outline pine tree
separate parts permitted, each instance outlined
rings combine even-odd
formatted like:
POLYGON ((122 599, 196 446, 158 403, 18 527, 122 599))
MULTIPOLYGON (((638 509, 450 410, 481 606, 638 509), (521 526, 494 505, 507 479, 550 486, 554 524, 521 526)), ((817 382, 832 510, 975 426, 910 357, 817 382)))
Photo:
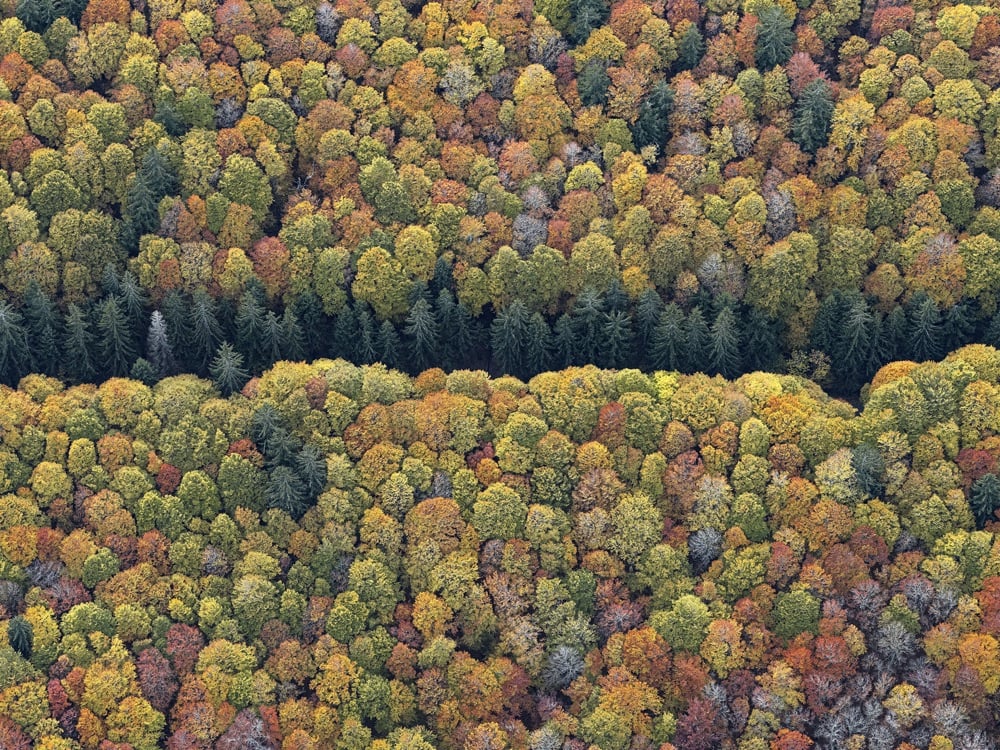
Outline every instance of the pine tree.
POLYGON ((695 23, 690 23, 687 28, 678 45, 678 56, 674 67, 679 71, 692 70, 700 63, 705 51, 705 45, 703 36, 695 23))
POLYGON ((268 310, 264 315, 262 330, 258 349, 261 357, 259 370, 266 369, 281 359, 284 348, 284 333, 282 321, 273 311, 268 310))
POLYGON ((639 115, 632 129, 633 140, 637 148, 641 149, 647 146, 656 146, 662 151, 666 143, 669 132, 668 118, 673 107, 674 97, 674 92, 665 81, 655 83, 639 108, 639 115))
POLYGON ((708 370, 711 340, 710 330, 700 307, 695 307, 688 315, 684 325, 685 347, 682 358, 683 371, 689 373, 700 372, 708 370))
MULTIPOLYGON (((236 349, 242 354, 249 369, 253 372, 257 372, 265 368, 270 352, 265 347, 265 331, 267 323, 267 312, 256 294, 249 287, 241 296, 237 310, 236 319, 236 349)), ((280 342, 276 351, 280 352, 280 342)))
POLYGON ((187 351, 187 359, 199 374, 206 373, 209 365, 224 337, 219 321, 216 304, 212 297, 203 289, 198 289, 192 296, 186 324, 187 330, 178 330, 175 335, 185 341, 184 347, 187 351))
POLYGON ((132 331, 125 313, 116 297, 107 298, 99 304, 97 324, 99 335, 99 350, 105 373, 112 376, 126 376, 130 371, 131 365, 138 355, 132 340, 132 331))
POLYGON ((768 5, 757 12, 758 22, 755 55, 755 60, 759 69, 763 71, 769 71, 777 65, 784 65, 792 55, 796 37, 792 29, 793 19, 789 17, 781 6, 775 5, 768 5))
POLYGON ((588 61, 580 72, 577 78, 577 87, 581 102, 585 106, 603 106, 607 101, 609 88, 611 80, 608 74, 606 61, 596 58, 588 61))
POLYGON ((776 324, 766 314, 755 308, 750 308, 746 316, 746 321, 743 327, 743 361, 749 371, 772 371, 777 369, 780 352, 780 339, 776 324))
POLYGON ((315 292, 309 290, 295 297, 292 307, 303 334, 304 356, 311 361, 327 355, 328 351, 328 341, 331 330, 331 322, 323 309, 321 300, 315 292))
POLYGON ((684 360, 684 351, 686 346, 685 319, 684 313, 675 303, 671 303, 662 312, 651 340, 649 358, 652 368, 656 370, 679 371, 684 360))
POLYGON ((572 318, 565 312, 557 319, 553 334, 553 366, 559 368, 566 368, 573 364, 575 352, 575 328, 572 318))
POLYGON ((529 377, 548 370, 550 363, 553 344, 552 339, 552 332, 544 317, 538 312, 534 312, 529 319, 525 352, 525 376, 529 377))
POLYGON ((57 309, 49 297, 32 280, 25 293, 22 313, 31 356, 31 367, 33 371, 56 376, 62 355, 60 348, 61 340, 60 319, 57 309))
POLYGON ((249 378, 249 374, 244 367, 244 360, 242 355, 227 342, 223 342, 219 348, 209 368, 210 374, 213 382, 222 394, 227 397, 233 393, 239 391, 245 385, 249 378))
POLYGON ((333 355, 353 362, 358 359, 356 351, 359 333, 358 322, 355 312, 349 305, 342 308, 336 315, 333 327, 333 355))
POLYGON ((530 317, 526 306, 519 300, 515 300, 497 315, 491 326, 490 337, 493 358, 499 373, 520 376, 526 363, 526 346, 529 330, 530 317))
POLYGON ((355 312, 359 328, 359 334, 357 340, 356 352, 357 362, 364 364, 371 364, 379 360, 378 337, 378 332, 375 327, 372 315, 363 305, 355 312))
POLYGON ((829 84, 824 79, 816 79, 808 84, 803 90, 795 106, 792 130, 792 139, 806 152, 813 153, 827 144, 834 108, 833 94, 829 84))
POLYGON ((912 299, 908 310, 909 332, 909 348, 910 358, 916 361, 935 360, 940 358, 943 353, 943 330, 940 313, 935 303, 926 294, 920 293, 912 299))
POLYGON ((389 320, 385 320, 381 325, 378 336, 378 340, 379 360, 389 368, 401 369, 401 351, 402 349, 400 339, 395 327, 389 320))
POLYGON ((415 373, 421 372, 432 366, 436 361, 439 348, 440 331, 430 303, 425 298, 420 297, 411 308, 406 320, 404 331, 407 343, 407 357, 410 370, 415 373))
POLYGON ((7 640, 12 649, 25 659, 30 659, 33 649, 33 627, 29 621, 22 616, 18 615, 10 619, 7 624, 7 640))
POLYGON ((742 360, 740 347, 741 335, 736 317, 731 308, 727 307, 721 310, 712 325, 710 336, 709 359, 711 370, 731 379, 736 377, 742 372, 742 360))
POLYGON ((600 295, 590 289, 586 289, 577 297, 571 312, 576 340, 576 349, 573 362, 580 364, 591 363, 598 361, 604 322, 604 305, 600 295))
POLYGON ((90 317, 79 307, 74 303, 69 303, 65 319, 65 333, 63 341, 63 362, 65 370, 69 376, 80 382, 90 382, 97 376, 93 355, 95 343, 91 328, 90 317))
POLYGON ((265 495, 268 506, 285 512, 297 520, 308 508, 305 500, 306 496, 306 489, 304 483, 292 469, 286 466, 278 466, 271 471, 265 495))
POLYGON ((305 337, 301 326, 292 306, 285 307, 281 320, 282 334, 282 358, 289 361, 301 361, 306 357, 305 337))
POLYGON ((177 367, 169 337, 166 321, 162 313, 157 310, 152 313, 148 330, 146 342, 146 350, 147 358, 158 380, 174 373, 177 367))
POLYGON ((639 298, 635 308, 636 340, 636 361, 641 368, 649 365, 649 351, 652 345, 653 337, 663 309, 663 301, 659 293, 654 289, 647 289, 639 298))
POLYGON ((27 372, 30 366, 30 355, 28 347, 27 334, 23 325, 21 316, 7 301, 0 301, 0 379, 10 385, 16 385, 21 376, 27 372))
POLYGON ((601 361, 605 367, 616 369, 626 366, 633 350, 633 340, 632 321, 630 315, 623 311, 613 311, 604 315, 604 322, 602 330, 601 351, 601 361))
POLYGON ((570 0, 569 5, 570 24, 569 29, 569 36, 571 41, 578 45, 586 41, 592 31, 604 25, 610 14, 610 8, 607 0, 570 0))

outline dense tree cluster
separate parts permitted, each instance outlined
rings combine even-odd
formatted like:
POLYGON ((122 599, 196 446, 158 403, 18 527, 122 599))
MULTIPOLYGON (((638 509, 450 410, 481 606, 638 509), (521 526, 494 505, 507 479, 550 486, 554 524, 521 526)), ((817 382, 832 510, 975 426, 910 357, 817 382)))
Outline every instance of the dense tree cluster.
POLYGON ((13 389, 0 385, 0 746, 19 749, 328 748, 339 750, 558 748, 573 750, 806 750, 810 748, 993 749, 1000 704, 1000 350, 973 344, 936 363, 894 362, 875 374, 860 412, 797 376, 756 373, 738 378, 578 367, 521 380, 478 371, 429 369, 414 379, 380 365, 355 366, 343 360, 280 364, 226 396, 194 375, 168 376, 153 386, 123 378, 69 387, 50 377, 29 374, 13 389))
POLYGON ((695 334, 703 322, 714 339, 690 350, 684 368, 733 376, 763 365, 823 379, 838 393, 852 390, 892 359, 940 356, 944 341, 995 343, 1000 247, 1000 15, 994 6, 883 0, 708 0, 583 0, 403 2, 396 0, 5 0, 0 3, 0 280, 8 306, 0 314, 0 374, 9 384, 37 369, 76 381, 131 372, 147 381, 180 369, 208 375, 216 359, 227 390, 281 357, 344 356, 358 363, 383 361, 416 373, 433 364, 530 375, 572 363, 648 367, 669 366, 679 313, 695 334), (107 270, 134 276, 128 301, 105 283, 107 270), (662 327, 658 361, 647 348, 656 326, 662 327), (832 319, 846 332, 839 342, 825 335, 832 319), (572 352, 566 340, 592 337, 572 352), (50 356, 69 345, 73 359, 50 356))

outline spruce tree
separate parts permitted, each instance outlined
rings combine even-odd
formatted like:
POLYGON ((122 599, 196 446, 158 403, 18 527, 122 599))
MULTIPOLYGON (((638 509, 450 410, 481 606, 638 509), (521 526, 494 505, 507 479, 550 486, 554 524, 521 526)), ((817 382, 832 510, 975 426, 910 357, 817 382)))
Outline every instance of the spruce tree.
POLYGON ((817 79, 806 85, 795 105, 792 129, 792 138, 805 152, 814 153, 820 148, 826 145, 834 108, 833 93, 828 83, 822 79, 817 79))
POLYGON ((814 319, 810 335, 810 344, 812 348, 832 356, 838 344, 845 307, 844 301, 841 292, 837 291, 824 299, 820 306, 814 319))
POLYGON ((327 465, 325 455, 315 445, 305 445, 295 458, 295 469, 304 484, 307 497, 314 499, 325 489, 327 478, 327 465))
POLYGON ((1000 480, 994 473, 987 473, 978 478, 973 484, 969 493, 969 504, 977 523, 978 528, 983 528, 988 521, 996 520, 995 513, 1000 506, 1000 480))
POLYGON ((525 353, 525 377, 530 377, 549 369, 553 345, 551 329, 543 316, 538 312, 534 312, 529 320, 525 353))
POLYGON ((412 306, 406 320, 404 329, 407 345, 407 363, 411 372, 418 373, 428 369, 437 361, 440 333, 437 322, 430 303, 422 296, 412 306))
POLYGON ((281 320, 282 334, 282 359, 290 361, 302 361, 306 356, 305 335, 292 306, 288 304, 283 312, 281 320))
POLYGON ((830 354, 833 367, 838 376, 838 380, 848 389, 852 389, 865 381, 868 375, 867 369, 870 359, 873 342, 873 317, 863 296, 856 292, 844 297, 841 306, 838 334, 830 354))
POLYGON ((603 366, 614 369, 618 369, 627 366, 633 350, 633 333, 631 316, 625 311, 613 311, 604 315, 601 344, 601 361, 603 366))
POLYGON ((743 332, 743 358, 744 366, 750 371, 774 371, 778 366, 780 351, 780 339, 776 323, 760 310, 751 307, 746 316, 745 324, 742 328, 743 332))
POLYGON ((212 297, 203 289, 197 289, 191 299, 187 322, 186 331, 178 331, 175 335, 179 337, 186 336, 187 358, 198 374, 205 374, 220 344, 224 338, 220 323, 216 304, 212 297))
POLYGON ((916 361, 935 360, 940 358, 943 353, 943 330, 940 313, 934 301, 924 293, 920 293, 912 299, 908 306, 909 338, 909 352, 910 358, 916 361))
POLYGON ((7 639, 10 647, 24 659, 30 659, 33 649, 34 637, 32 624, 23 616, 18 615, 10 619, 7 624, 7 639))
POLYGON ((709 362, 711 339, 710 330, 700 307, 695 307, 688 315, 684 325, 685 347, 682 358, 682 365, 685 372, 692 373, 705 371, 709 366, 709 362))
POLYGON ((23 325, 22 317, 7 301, 0 301, 0 379, 9 385, 16 385, 21 376, 30 370, 30 355, 28 347, 27 334, 23 325))
POLYGON ((331 322, 323 309, 321 300, 314 291, 309 290, 295 297, 292 307, 303 334, 304 356, 309 360, 314 360, 327 355, 328 351, 328 341, 331 331, 331 322))
POLYGON ((498 314, 491 325, 490 338, 493 360, 498 371, 502 374, 521 376, 526 362, 526 347, 530 316, 526 307, 520 300, 515 300, 498 314))
POLYGON ((191 357, 190 347, 192 338, 188 320, 192 306, 190 301, 175 290, 171 290, 163 299, 159 309, 162 314, 167 332, 168 342, 180 369, 185 370, 197 369, 191 357))
POLYGON ((40 34, 44 33, 58 16, 55 0, 18 0, 15 13, 17 17, 28 31, 35 32, 40 34))
POLYGON ((350 305, 345 305, 336 315, 333 327, 333 355, 353 362, 358 359, 356 349, 358 342, 359 332, 358 323, 355 311, 350 305))
POLYGON ((699 64, 705 52, 705 45, 703 36, 695 23, 690 22, 678 45, 678 55, 674 67, 679 71, 691 70, 699 64))
POLYGON ((649 354, 655 330, 659 322, 663 307, 663 301, 659 293, 654 289, 647 289, 638 299, 635 310, 636 344, 636 361, 641 368, 649 365, 649 354))
POLYGON ((886 362, 904 359, 908 352, 908 330, 909 326, 904 308, 898 305, 886 316, 883 327, 883 337, 885 342, 884 357, 886 362))
POLYGON ((304 483, 294 470, 287 466, 280 465, 271 470, 265 494, 268 507, 284 511, 297 520, 308 508, 306 501, 307 490, 304 483))
POLYGON ((569 11, 570 21, 568 33, 571 41, 578 45, 586 42, 592 31, 603 26, 610 16, 610 8, 607 0, 569 0, 569 11))
POLYGON ((224 342, 220 346, 209 368, 209 372, 214 383, 221 393, 227 397, 233 393, 239 391, 245 385, 249 378, 249 374, 244 367, 244 357, 227 342, 224 342))
POLYGON ((131 328, 135 332, 133 339, 138 339, 138 333, 146 329, 146 311, 148 303, 147 297, 138 280, 131 270, 126 270, 121 278, 116 295, 131 328))
POLYGON ((146 350, 147 358, 156 375, 157 379, 161 379, 176 372, 177 366, 170 341, 165 318, 160 311, 156 310, 151 315, 146 342, 146 350))
POLYGON ((259 298, 249 287, 241 296, 238 307, 235 321, 236 327, 235 347, 242 354, 249 369, 253 372, 257 372, 263 369, 269 352, 264 347, 265 328, 267 321, 267 314, 259 298))
POLYGON ((976 329, 972 305, 968 300, 962 300, 947 309, 943 320, 944 332, 944 337, 951 349, 956 349, 973 341, 976 329))
POLYGON ((105 374, 112 376, 127 376, 137 354, 132 338, 132 331, 127 317, 121 306, 117 297, 110 297, 102 301, 98 308, 97 326, 99 335, 99 350, 105 374))
POLYGON ((460 344, 454 340, 458 323, 458 309, 454 296, 449 289, 441 289, 436 298, 434 308, 435 317, 440 334, 439 345, 441 364, 447 370, 457 369, 462 361, 460 344))
POLYGON ((684 361, 684 351, 686 346, 685 323, 685 317, 683 312, 675 303, 671 303, 662 312, 651 340, 649 358, 652 368, 656 370, 679 371, 684 361))
POLYGON ((65 370, 69 376, 79 382, 90 382, 98 375, 94 360, 95 342, 91 327, 90 316, 74 303, 69 303, 65 319, 63 346, 63 363, 65 370))
POLYGON ((356 344, 355 352, 358 363, 369 364, 379 361, 378 334, 372 315, 365 306, 360 306, 356 313, 356 318, 359 329, 359 333, 356 344))
POLYGON ((604 305, 600 295, 591 289, 586 289, 577 298, 571 311, 576 341, 576 348, 573 361, 578 364, 594 363, 598 361, 604 324, 604 305))
POLYGON ((709 362, 712 371, 730 379, 734 378, 742 372, 741 335, 736 317, 731 308, 727 307, 720 311, 711 327, 710 335, 709 362))
POLYGON ((389 320, 385 320, 381 325, 378 335, 378 340, 379 360, 389 368, 401 369, 402 365, 401 359, 402 349, 400 339, 395 327, 389 320))
POLYGON ((608 74, 606 61, 594 57, 586 63, 577 78, 577 85, 581 103, 585 106, 595 106, 604 105, 607 101, 609 88, 611 80, 608 74))
POLYGON ((663 80, 655 83, 649 93, 641 103, 637 119, 632 129, 633 140, 637 148, 641 149, 650 145, 658 147, 662 152, 669 134, 669 128, 668 119, 673 106, 674 98, 674 93, 670 86, 663 80))
POLYGON ((129 377, 140 382, 152 387, 160 378, 157 372, 149 360, 139 356, 132 364, 129 371, 129 377))
POLYGON ((755 59, 758 69, 765 72, 769 71, 776 66, 785 64, 792 54, 796 38, 795 34, 792 30, 793 19, 789 17, 782 7, 778 5, 767 5, 757 12, 758 21, 755 54, 755 59))
POLYGON ((260 358, 256 369, 261 370, 267 369, 276 362, 282 359, 284 344, 284 332, 281 319, 275 312, 268 310, 264 314, 258 349, 260 358))
POLYGON ((553 366, 560 369, 568 367, 573 364, 575 352, 575 327, 572 319, 569 314, 564 313, 557 319, 553 333, 553 352, 552 356, 553 366))
POLYGON ((62 355, 61 348, 61 323, 57 307, 33 280, 25 293, 22 311, 31 357, 31 369, 36 372, 56 376, 62 355))

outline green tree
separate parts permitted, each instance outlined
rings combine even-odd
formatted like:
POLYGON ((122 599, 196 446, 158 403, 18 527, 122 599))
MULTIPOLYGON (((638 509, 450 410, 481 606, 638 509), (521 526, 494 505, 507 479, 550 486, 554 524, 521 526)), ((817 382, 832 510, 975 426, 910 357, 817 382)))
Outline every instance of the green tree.
POLYGON ((403 331, 407 341, 407 348, 408 364, 413 372, 418 373, 427 369, 437 362, 441 333, 430 303, 425 298, 420 298, 414 304, 409 311, 403 331))
POLYGON ((104 300, 98 307, 97 325, 99 336, 99 350, 105 373, 115 376, 126 376, 137 354, 132 331, 127 318, 117 298, 111 297, 104 300))
POLYGON ((774 612, 774 633, 787 641, 803 632, 817 633, 820 616, 820 600, 804 589, 783 593, 778 596, 774 612))
POLYGON ((171 375, 177 370, 177 364, 173 352, 165 318, 160 311, 156 310, 152 313, 148 330, 146 344, 146 351, 147 357, 158 379, 171 375))
POLYGON ((741 334, 736 316, 730 307, 724 307, 716 317, 710 330, 709 362, 711 371, 722 374, 725 378, 734 378, 742 372, 741 340, 741 334))
POLYGON ((286 466, 277 466, 270 473, 265 493, 265 497, 268 507, 283 510, 295 519, 299 518, 308 508, 306 501, 307 493, 305 485, 302 480, 294 470, 286 466))
POLYGON ((7 638, 10 645, 23 659, 30 659, 33 649, 34 634, 32 624, 24 617, 19 615, 14 617, 8 621, 7 628, 7 638))
POLYGON ((249 374, 244 367, 244 357, 227 342, 223 342, 219 348, 215 357, 211 363, 209 370, 213 382, 223 395, 227 397, 233 393, 239 391, 245 384, 249 378, 249 374))
POLYGON ((969 504, 977 522, 977 526, 981 528, 989 521, 996 520, 995 513, 1000 506, 1000 481, 994 473, 987 473, 977 479, 973 484, 969 494, 969 504))
POLYGON ((686 344, 685 329, 685 317, 683 312, 675 303, 671 303, 661 313, 650 343, 649 358, 652 368, 660 370, 677 371, 681 369, 684 358, 684 352, 686 344))
POLYGON ((584 106, 604 105, 607 101, 609 88, 611 81, 607 71, 607 65, 605 61, 595 58, 588 61, 580 72, 577 78, 577 86, 581 101, 584 106))
POLYGON ((61 321, 57 309, 47 294, 44 293, 36 283, 32 281, 29 285, 24 298, 23 313, 24 322, 31 355, 31 366, 33 371, 53 375, 57 374, 59 363, 62 357, 61 346, 61 321))
POLYGON ((940 312, 932 299, 922 292, 913 298, 908 306, 907 315, 909 325, 908 346, 911 359, 918 361, 939 359, 944 350, 943 331, 940 312))
POLYGON ((265 327, 267 316, 260 294, 255 289, 248 287, 240 297, 235 320, 236 330, 235 347, 242 355, 249 368, 253 371, 261 371, 268 363, 268 351, 264 348, 265 338, 265 327))
POLYGON ((607 0, 569 0, 569 39, 578 45, 586 41, 592 31, 604 25, 610 15, 610 8, 607 0))
POLYGON ((525 375, 530 376, 547 370, 550 363, 553 344, 552 339, 552 332, 544 317, 538 312, 534 312, 528 322, 527 339, 525 350, 525 375))
POLYGON ((493 358, 502 373, 520 376, 523 372, 526 356, 526 347, 529 331, 530 316, 526 306, 519 300, 515 300, 509 306, 498 314, 491 325, 490 338, 493 358))
POLYGON ((792 129, 792 138, 805 152, 814 153, 820 148, 826 146, 834 109, 833 95, 829 84, 824 79, 816 79, 806 86, 795 105, 792 129))
POLYGON ((702 311, 700 307, 695 307, 687 316, 684 326, 684 343, 685 347, 682 358, 683 371, 690 373, 704 371, 707 367, 711 344, 711 333, 702 311))
POLYGON ((755 59, 758 68, 767 72, 777 65, 784 65, 791 56, 796 38, 792 29, 793 19, 789 17, 781 6, 775 5, 768 5, 757 12, 758 23, 755 53, 755 59))
POLYGON ((666 82, 661 81, 654 84, 652 88, 640 105, 638 116, 632 130, 633 140, 638 150, 651 145, 663 150, 669 134, 669 116, 673 107, 674 97, 674 92, 666 82))
POLYGON ((699 64, 705 52, 705 45, 703 35, 695 23, 689 23, 678 45, 678 54, 675 67, 680 71, 692 70, 699 64))
POLYGON ((601 345, 601 361, 604 366, 610 368, 620 368, 626 366, 633 353, 633 333, 631 316, 625 311, 613 311, 604 314, 601 345))
POLYGON ((90 316, 74 303, 69 303, 65 319, 65 334, 63 340, 63 363, 65 371, 72 377, 81 382, 91 381, 98 374, 94 358, 95 345, 94 336, 91 330, 90 316))
POLYGON ((216 302, 204 289, 197 289, 191 297, 186 324, 186 330, 179 330, 174 334, 182 344, 183 349, 177 349, 187 353, 187 361, 192 364, 197 372, 205 373, 223 339, 223 335, 219 321, 216 302))

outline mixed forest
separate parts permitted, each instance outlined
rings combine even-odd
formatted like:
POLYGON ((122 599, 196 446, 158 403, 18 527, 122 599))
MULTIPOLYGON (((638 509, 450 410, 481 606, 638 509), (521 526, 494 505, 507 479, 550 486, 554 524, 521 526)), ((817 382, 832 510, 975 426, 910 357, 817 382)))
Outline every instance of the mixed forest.
POLYGON ((30 750, 997 750, 1000 706, 1000 4, 921 0, 0 0, 0 749, 30 750))

